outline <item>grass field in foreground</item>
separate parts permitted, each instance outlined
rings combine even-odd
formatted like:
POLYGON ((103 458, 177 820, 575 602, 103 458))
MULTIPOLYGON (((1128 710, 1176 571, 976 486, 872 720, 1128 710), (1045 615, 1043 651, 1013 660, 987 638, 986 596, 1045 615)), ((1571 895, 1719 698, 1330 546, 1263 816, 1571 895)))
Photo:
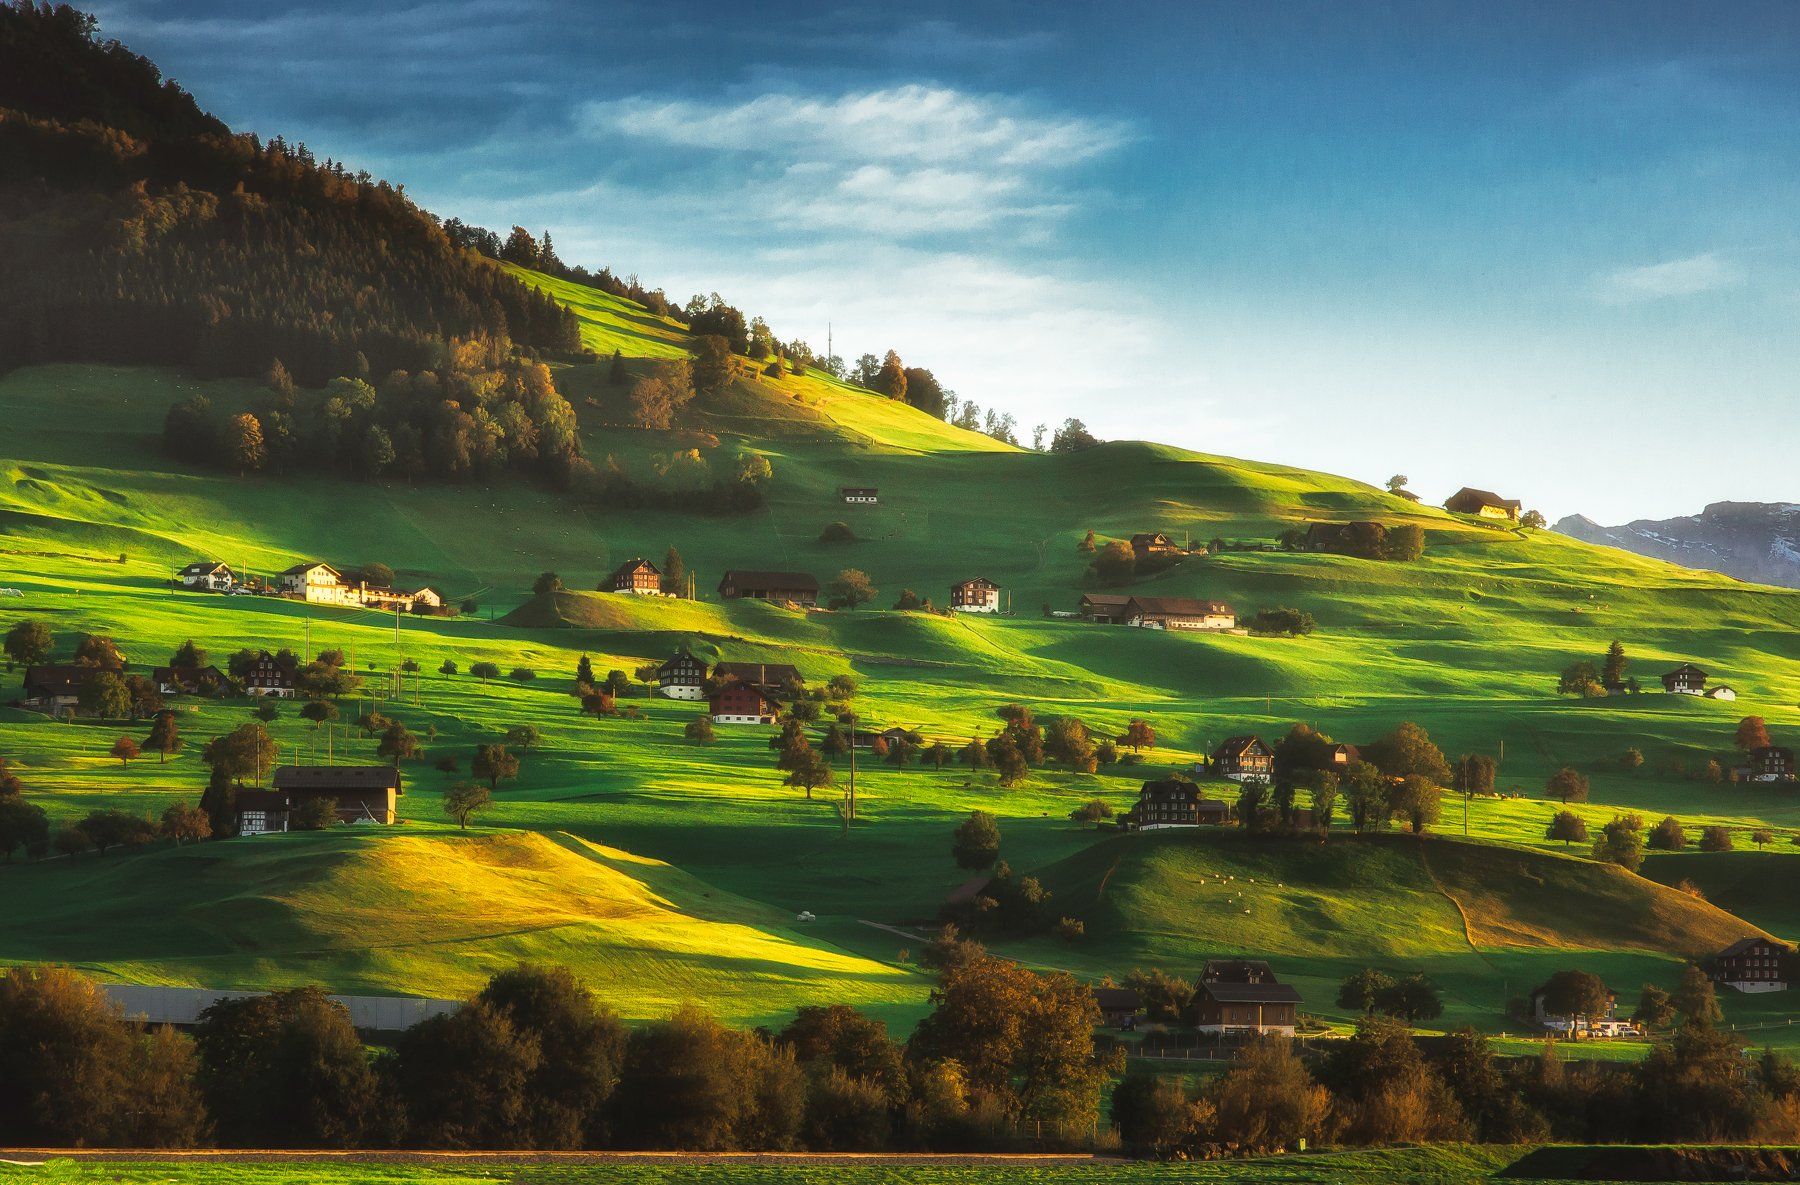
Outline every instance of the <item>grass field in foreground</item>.
MULTIPOLYGON (((278 1160, 203 1156, 162 1160, 56 1158, 37 1165, 0 1165, 0 1183, 45 1182, 54 1185, 106 1182, 121 1185, 286 1185, 292 1181, 330 1185, 449 1185, 473 1182, 530 1185, 922 1185, 1158 1185, 1190 1182, 1223 1185, 1470 1185, 1510 1179, 1605 1182, 1604 1165, 1626 1163, 1637 1153, 1628 1148, 1444 1146, 1297 1154, 1257 1159, 1164 1163, 1118 1161, 912 1162, 824 1158, 774 1163, 678 1158, 659 1161, 598 1162, 509 1160, 503 1155, 387 1162, 340 1158, 278 1160)), ((1681 1156, 1684 1150, 1656 1150, 1657 1154, 1681 1156)))
MULTIPOLYGON (((754 994, 693 972, 686 982, 735 1011, 751 993, 761 1016, 833 990, 903 1011, 917 982, 891 992, 896 958, 963 875, 948 858, 948 831, 972 808, 999 816, 1008 862, 1051 879, 1059 904, 1081 905, 1078 867, 1097 836, 1066 821, 1071 807, 1096 796, 1123 810, 1145 777, 1187 764, 1232 732, 1275 734, 1302 719, 1348 741, 1368 741, 1404 719, 1423 723, 1447 751, 1500 755, 1502 798, 1447 804, 1438 831, 1548 850, 1543 781, 1562 764, 1591 772, 1590 828, 1623 809, 1734 828, 1741 846, 1763 824, 1781 832, 1769 852, 1651 858, 1647 876, 1694 883, 1753 923, 1794 938, 1800 918, 1771 886, 1791 881, 1800 796, 1793 788, 1710 785, 1666 772, 1672 754, 1693 765, 1726 750, 1738 716, 1762 714, 1779 739, 1800 731, 1800 594, 1741 584, 1545 534, 1498 529, 1408 504, 1352 479, 1126 441, 1063 457, 1015 451, 814 374, 740 382, 668 433, 635 432, 613 423, 619 395, 605 364, 557 369, 579 412, 587 451, 641 474, 676 447, 767 455, 775 473, 760 511, 720 517, 586 504, 509 479, 485 487, 355 483, 318 475, 234 476, 185 470, 163 457, 156 438, 168 405, 199 390, 227 409, 255 401, 251 385, 139 368, 52 365, 0 375, 0 580, 25 595, 0 602, 0 629, 27 615, 50 621, 65 654, 79 631, 111 633, 141 670, 193 637, 220 658, 241 646, 342 647, 375 689, 407 658, 427 672, 382 706, 426 738, 428 760, 408 767, 407 828, 395 836, 341 841, 330 861, 276 858, 309 850, 303 836, 251 850, 284 870, 279 888, 245 890, 251 900, 300 901, 329 873, 384 884, 396 934, 425 932, 433 869, 467 875, 437 802, 456 776, 430 767, 528 721, 545 733, 482 826, 577 839, 679 869, 695 889, 672 910, 721 957, 731 954, 699 906, 708 891, 785 919, 810 909, 820 921, 781 937, 802 948, 754 994), (830 792, 810 802, 780 784, 762 730, 726 730, 712 747, 680 739, 695 707, 631 697, 631 717, 582 719, 568 694, 577 657, 629 671, 682 645, 710 658, 795 662, 812 681, 854 673, 864 720, 906 724, 953 744, 992 730, 1003 702, 1078 715, 1103 733, 1146 718, 1162 738, 1141 764, 1089 775, 1044 769, 1011 790, 967 769, 861 769, 862 820, 845 835, 830 792), (1159 528, 1179 538, 1260 540, 1315 518, 1416 521, 1428 531, 1427 557, 1412 565, 1248 550, 1190 559, 1131 591, 1228 599, 1242 611, 1284 603, 1315 614, 1320 632, 1306 639, 1167 635, 1046 618, 1091 587, 1078 541, 1159 528), (391 564, 401 578, 482 602, 474 618, 394 621, 379 614, 168 591, 168 572, 203 555, 267 573, 302 558, 391 564), (873 608, 807 615, 761 604, 643 600, 579 592, 631 555, 657 557, 678 545, 707 598, 725 567, 864 568, 883 591, 873 608), (1622 638, 1643 681, 1688 658, 1738 688, 1736 704, 1654 694, 1580 703, 1552 694, 1557 670, 1622 638), (1014 613, 989 621, 884 611, 903 587, 943 600, 950 582, 977 573, 1002 583, 1014 613), (535 669, 527 684, 434 675, 443 660, 535 669), (561 572, 572 592, 533 601, 529 584, 545 568, 561 572), (861 541, 833 548, 817 538, 831 520, 848 520, 861 541), (879 507, 844 506, 841 485, 879 486, 879 507), (858 974, 836 980, 816 968, 841 958, 860 959, 858 974), (431 858, 385 861, 385 839, 431 858), (1639 747, 1649 765, 1622 773, 1617 756, 1639 747)), ((153 852, 55 869, 0 868, 0 897, 67 872, 96 917, 57 927, 19 911, 0 918, 0 958, 67 957, 144 976, 293 982, 309 965, 293 943, 278 957, 170 945, 160 969, 132 953, 125 921, 181 864, 153 852)), ((200 791, 199 744, 249 718, 244 703, 181 703, 185 753, 124 768, 104 755, 124 725, 53 722, 0 707, 0 751, 59 822, 105 805, 154 812, 200 791)), ((1364 928, 1357 940, 1281 947, 1307 975, 1308 1006, 1329 1014, 1328 972, 1360 955, 1398 970, 1441 958, 1458 1014, 1501 1028, 1497 1007, 1550 959, 1591 960, 1629 997, 1645 974, 1669 975, 1673 947, 1642 955, 1630 925, 1574 943, 1538 924, 1543 960, 1461 952, 1417 865, 1398 882, 1444 949, 1428 953, 1364 928)), ((1131 911, 1097 919, 1090 948, 1028 945, 1033 962, 1123 976, 1139 958, 1191 975, 1211 953, 1258 951, 1266 936, 1254 914, 1188 920, 1206 901, 1173 875, 1131 911)), ((358 962, 349 936, 329 933, 316 943, 316 974, 429 994, 462 990, 461 954, 484 966, 508 946, 491 934, 435 950, 402 940, 358 962)), ((614 343, 639 369, 680 344, 678 331, 605 294, 571 292, 597 349, 614 343)), ((672 994, 610 955, 587 921, 575 960, 647 998, 626 1010, 643 1015, 672 994)), ((1319 892, 1323 916, 1366 914, 1400 937, 1414 917, 1364 901, 1365 883, 1353 870, 1319 892)), ((290 757, 320 757, 327 743, 287 706, 272 728, 290 757)), ((373 760, 373 740, 339 731, 329 744, 338 759, 373 760)), ((1577 884, 1555 902, 1580 917, 1590 889, 1577 884)), ((236 844, 216 846, 222 867, 245 858, 236 844)))

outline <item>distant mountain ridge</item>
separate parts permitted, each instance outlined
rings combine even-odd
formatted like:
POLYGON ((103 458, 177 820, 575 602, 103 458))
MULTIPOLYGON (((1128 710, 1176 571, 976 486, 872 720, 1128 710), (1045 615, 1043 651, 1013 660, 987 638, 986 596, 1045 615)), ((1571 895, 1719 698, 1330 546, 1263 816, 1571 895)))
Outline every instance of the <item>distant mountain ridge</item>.
POLYGON ((1800 503, 1717 502, 1707 505, 1698 515, 1659 520, 1641 519, 1619 526, 1605 527, 1582 515, 1567 516, 1555 523, 1554 530, 1582 541, 1614 547, 1688 567, 1718 572, 1743 580, 1800 589, 1800 503))

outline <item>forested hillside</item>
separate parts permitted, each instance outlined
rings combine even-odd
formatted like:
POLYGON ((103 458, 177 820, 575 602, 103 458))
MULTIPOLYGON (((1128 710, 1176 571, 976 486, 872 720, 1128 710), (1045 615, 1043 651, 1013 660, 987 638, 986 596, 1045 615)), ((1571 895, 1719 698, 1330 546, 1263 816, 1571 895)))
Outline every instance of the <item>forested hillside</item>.
POLYGON ((93 19, 68 7, 0 5, 0 253, 8 262, 0 274, 0 370, 25 363, 64 360, 178 364, 208 375, 261 375, 276 357, 303 383, 440 366, 453 339, 496 338, 546 350, 573 350, 578 346, 575 318, 558 304, 453 243, 436 221, 390 184, 314 158, 303 146, 231 133, 145 59, 98 37, 93 19))

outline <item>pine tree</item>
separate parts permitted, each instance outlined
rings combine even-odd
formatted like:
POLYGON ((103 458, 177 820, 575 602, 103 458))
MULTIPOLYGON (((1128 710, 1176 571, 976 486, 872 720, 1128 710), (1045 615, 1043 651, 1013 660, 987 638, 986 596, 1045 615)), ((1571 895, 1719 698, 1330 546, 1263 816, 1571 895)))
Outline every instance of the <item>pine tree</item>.
POLYGON ((1624 685, 1628 660, 1621 642, 1615 639, 1609 646, 1603 666, 1602 680, 1608 689, 1624 685))
POLYGON ((684 561, 675 546, 671 544, 666 550, 661 577, 661 589, 666 595, 677 596, 683 595, 686 583, 686 571, 684 561))

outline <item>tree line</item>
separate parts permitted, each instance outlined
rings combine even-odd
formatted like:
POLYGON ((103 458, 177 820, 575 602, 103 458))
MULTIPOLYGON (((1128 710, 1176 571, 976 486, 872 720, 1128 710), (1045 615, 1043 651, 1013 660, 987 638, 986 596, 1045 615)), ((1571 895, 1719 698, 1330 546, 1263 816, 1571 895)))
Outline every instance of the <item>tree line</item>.
POLYGON ((579 349, 576 319, 555 301, 459 248, 400 188, 314 157, 304 146, 232 133, 145 59, 99 37, 94 19, 68 6, 0 3, 0 246, 10 265, 0 275, 0 301, 13 313, 0 324, 0 368, 57 360, 180 365, 206 376, 257 376, 278 356, 308 386, 351 372, 359 354, 374 372, 433 370, 451 340, 483 338, 561 352, 579 349))
POLYGON ((1084 1147, 1098 1131, 1102 1090, 1123 1064, 1115 1051, 1095 1045, 1096 1009, 1088 989, 1064 973, 1034 973, 961 941, 933 948, 939 974, 930 1012, 907 1041, 893 1040, 884 1024, 845 1005, 807 1006, 777 1032, 732 1028, 694 1005, 651 1023, 629 1027, 565 967, 523 966, 498 974, 454 1012, 422 1021, 383 1046, 368 1048, 344 1008, 315 986, 217 1002, 205 1010, 191 1035, 135 1025, 84 975, 63 967, 19 966, 0 976, 0 1141, 13 1145, 324 1148, 809 1150, 836 1151, 1005 1149, 1039 1141, 1084 1147))

